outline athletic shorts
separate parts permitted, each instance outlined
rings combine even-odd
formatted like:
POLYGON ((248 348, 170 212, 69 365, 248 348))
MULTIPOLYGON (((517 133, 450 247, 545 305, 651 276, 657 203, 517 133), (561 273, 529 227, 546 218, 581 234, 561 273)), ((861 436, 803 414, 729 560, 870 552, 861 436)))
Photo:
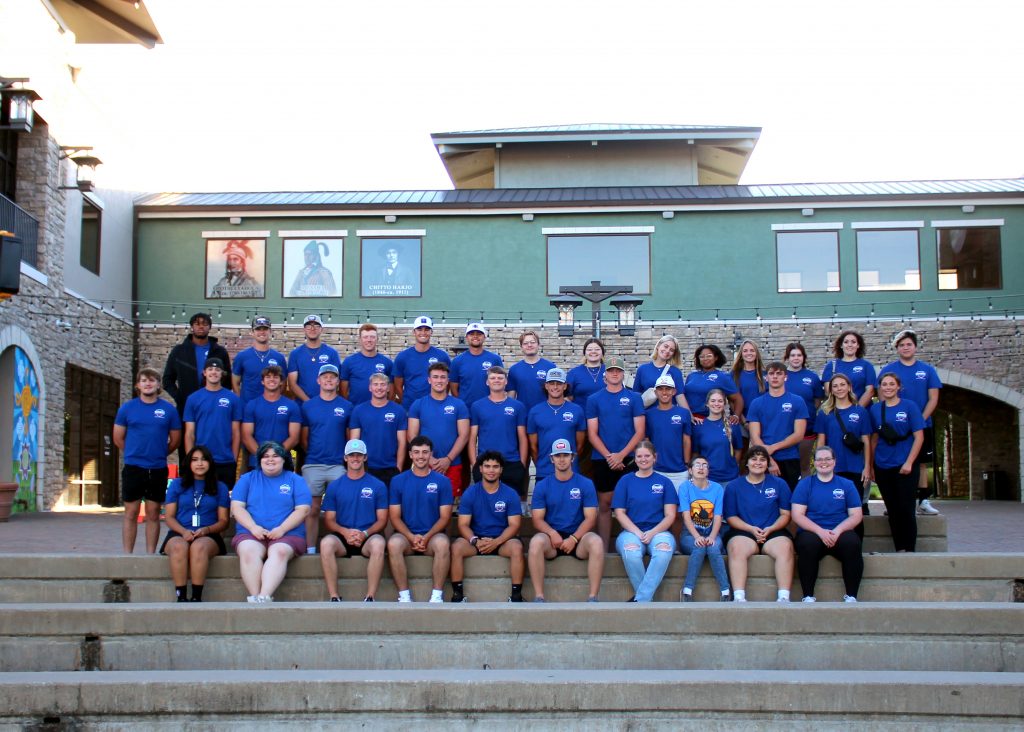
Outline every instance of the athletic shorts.
POLYGON ((744 536, 754 541, 758 548, 758 553, 763 553, 763 547, 770 541, 778 537, 786 537, 790 542, 794 541, 792 536, 786 529, 779 529, 770 533, 767 537, 764 544, 757 544, 757 540, 752 533, 732 528, 731 528, 725 540, 727 543, 740 536, 744 536))
MULTIPOLYGON (((214 541, 218 548, 218 555, 223 555, 227 553, 226 545, 222 536, 218 533, 212 533, 203 538, 209 538, 214 541)), ((181 534, 175 531, 169 529, 159 549, 159 554, 166 554, 165 550, 166 546, 170 539, 181 536, 181 534)))
POLYGON ((933 463, 935 454, 935 433, 933 427, 925 427, 923 431, 924 440, 920 451, 915 461, 917 465, 933 463))
POLYGON ((122 477, 122 499, 126 503, 144 500, 161 503, 165 501, 168 482, 168 468, 145 468, 127 464, 123 466, 122 477))
POLYGON ((326 490, 327 485, 345 474, 346 469, 344 465, 307 464, 302 467, 302 476, 308 486, 313 497, 322 497, 326 490))
POLYGON ((287 535, 279 539, 259 539, 248 533, 237 533, 232 540, 232 548, 236 550, 240 543, 247 541, 252 541, 260 543, 267 548, 276 544, 284 544, 288 546, 292 549, 296 556, 300 556, 306 554, 307 547, 306 540, 302 537, 291 535, 287 535))
POLYGON ((346 552, 345 558, 357 556, 362 556, 362 549, 373 536, 376 536, 380 534, 369 534, 364 540, 362 545, 356 546, 351 544, 338 532, 331 531, 327 534, 335 537, 339 540, 346 552))

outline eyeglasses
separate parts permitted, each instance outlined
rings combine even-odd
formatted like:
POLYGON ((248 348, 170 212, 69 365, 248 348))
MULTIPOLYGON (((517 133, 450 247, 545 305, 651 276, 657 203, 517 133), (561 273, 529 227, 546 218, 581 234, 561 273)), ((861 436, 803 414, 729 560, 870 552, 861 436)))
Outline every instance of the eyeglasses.
POLYGON ((813 460, 816 462, 831 462, 836 461, 834 457, 829 456, 827 457, 817 457, 813 460))

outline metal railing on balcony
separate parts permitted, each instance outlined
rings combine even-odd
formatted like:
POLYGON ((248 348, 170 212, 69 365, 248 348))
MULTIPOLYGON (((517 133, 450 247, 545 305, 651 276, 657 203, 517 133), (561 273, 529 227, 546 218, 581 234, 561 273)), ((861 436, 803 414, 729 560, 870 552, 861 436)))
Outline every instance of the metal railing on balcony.
POLYGON ((22 242, 22 260, 33 267, 38 268, 38 236, 39 224, 38 220, 4 195, 0 194, 0 230, 5 230, 10 232, 22 242))

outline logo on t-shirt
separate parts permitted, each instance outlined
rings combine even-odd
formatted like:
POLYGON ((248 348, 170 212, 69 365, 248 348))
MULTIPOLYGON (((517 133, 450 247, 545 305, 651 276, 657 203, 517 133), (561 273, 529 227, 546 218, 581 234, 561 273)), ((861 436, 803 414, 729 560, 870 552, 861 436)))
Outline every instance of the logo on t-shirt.
POLYGON ((503 501, 497 501, 494 505, 494 513, 506 513, 506 503, 503 501))
POLYGON ((318 358, 319 363, 323 364, 329 362, 329 354, 320 354, 319 353, 318 358))
POLYGON ((282 405, 277 407, 277 414, 282 415, 288 414, 288 407, 284 405, 282 405))
POLYGON ((788 402, 784 402, 781 406, 784 413, 789 413, 792 411, 793 407, 792 403, 788 402))
POLYGON ((382 373, 385 369, 385 365, 382 363, 376 363, 375 365, 375 369, 378 373, 382 373))
POLYGON ((276 359, 271 357, 267 360, 267 364, 270 365, 280 365, 276 359))
POLYGON ((809 377, 803 377, 802 379, 802 383, 807 386, 811 386, 813 382, 813 380, 809 377))
POLYGON ((926 372, 923 370, 919 370, 915 372, 915 378, 918 380, 924 380, 928 377, 927 376, 926 372))
POLYGON ((855 423, 859 423, 859 418, 860 420, 859 414, 855 413, 851 413, 847 418, 848 422, 855 423))
POLYGON ((373 491, 372 487, 368 486, 364 486, 361 490, 360 495, 364 498, 373 498, 373 491))
POLYGON ((577 487, 572 487, 569 492, 569 496, 570 500, 581 500, 581 490, 577 487))
POLYGON ((546 374, 547 374, 546 370, 538 370, 536 373, 536 378, 539 380, 545 380, 546 378, 546 374))
POLYGON ((490 361, 483 361, 481 365, 483 370, 485 370, 485 371, 490 368, 494 364, 490 361))
POLYGON ((573 414, 570 412, 564 412, 562 415, 562 420, 565 422, 572 422, 573 420, 573 414))
POLYGON ((508 416, 515 416, 515 408, 511 406, 507 406, 505 407, 504 408, 504 414, 508 416))
POLYGON ((898 422, 908 422, 908 413, 900 411, 895 414, 895 420, 898 422))
POLYGON ((163 419, 166 415, 165 409, 158 408, 154 410, 153 415, 158 419, 163 419))
POLYGON ((229 407, 230 405, 230 400, 227 398, 220 398, 218 401, 218 406, 221 407, 229 407))
POLYGON ((852 368, 852 372, 858 374, 863 372, 864 371, 864 367, 859 365, 852 368))
POLYGON ((345 409, 342 407, 335 407, 333 412, 336 417, 341 417, 345 416, 345 409))
POLYGON ((438 484, 435 482, 431 482, 426 485, 426 493, 431 494, 436 494, 438 491, 438 484))
POLYGON ((290 485, 286 483, 279 486, 279 492, 284 495, 290 494, 292 489, 290 485))
POLYGON ((438 362, 438 359, 435 357, 429 357, 427 361, 428 366, 434 364, 438 362))
POLYGON ((769 499, 773 499, 777 496, 776 488, 769 486, 764 489, 763 494, 765 498, 769 499))
POLYGON ((664 492, 664 488, 663 484, 659 483, 654 483, 651 487, 652 494, 657 495, 662 495, 664 492))
POLYGON ((671 423, 677 425, 682 423, 682 419, 680 415, 672 415, 671 418, 671 423))
POLYGON ((395 421, 396 416, 394 412, 386 412, 384 415, 384 421, 387 423, 391 423, 395 421))
POLYGON ((629 406, 630 404, 630 400, 628 396, 624 396, 620 398, 619 403, 622 406, 629 406))
POLYGON ((844 489, 840 488, 835 488, 832 492, 833 498, 840 500, 845 500, 845 494, 844 489))
POLYGON ((719 375, 716 373, 712 373, 707 375, 707 380, 712 381, 712 382, 717 381, 719 375))
POLYGON ((455 407, 451 405, 447 405, 443 407, 443 413, 446 415, 451 415, 455 414, 455 407))

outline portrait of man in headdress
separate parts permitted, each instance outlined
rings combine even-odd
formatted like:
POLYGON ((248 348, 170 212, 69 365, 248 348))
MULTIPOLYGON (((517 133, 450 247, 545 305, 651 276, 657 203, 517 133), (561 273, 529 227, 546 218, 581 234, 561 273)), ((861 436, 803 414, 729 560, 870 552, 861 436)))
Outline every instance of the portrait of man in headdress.
POLYGON ((342 278, 342 240, 327 241, 317 240, 290 239, 284 241, 284 264, 283 268, 284 282, 290 284, 283 293, 285 297, 334 297, 342 295, 338 284, 342 278))
POLYGON ((265 240, 254 240, 233 239, 229 240, 207 240, 207 298, 263 298, 264 292, 265 240), (212 287, 208 284, 218 273, 222 274, 212 287))

